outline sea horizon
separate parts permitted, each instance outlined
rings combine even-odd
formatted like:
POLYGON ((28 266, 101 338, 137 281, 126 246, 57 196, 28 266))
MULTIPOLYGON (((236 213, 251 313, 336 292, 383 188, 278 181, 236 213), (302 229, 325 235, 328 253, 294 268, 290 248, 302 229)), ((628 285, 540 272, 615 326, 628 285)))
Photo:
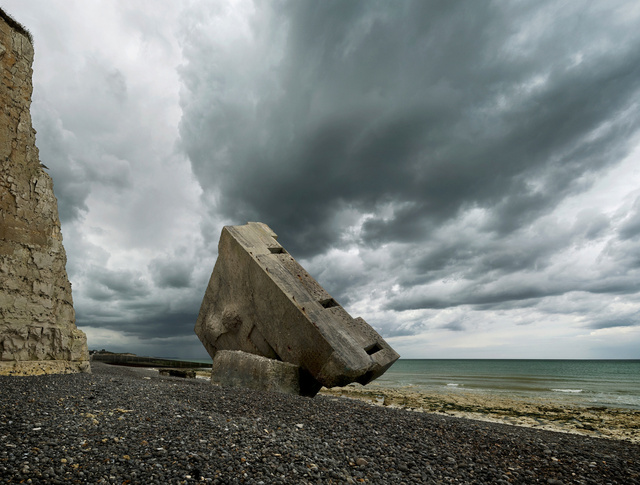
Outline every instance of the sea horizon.
POLYGON ((376 386, 410 390, 420 392, 473 393, 531 400, 546 400, 566 404, 640 409, 640 359, 400 359, 372 384, 376 386))
MULTIPOLYGON (((400 357, 397 361, 418 360, 431 360, 435 361, 446 360, 454 361, 461 360, 503 360, 524 361, 528 360, 533 361, 613 361, 640 361, 640 358, 624 358, 620 359, 612 358, 497 358, 434 358, 406 358, 400 357)), ((154 356, 144 356, 147 357, 152 357, 161 359, 185 361, 190 362, 211 362, 212 358, 190 358, 176 357, 154 356)))
MULTIPOLYGON (((400 358, 381 376, 367 386, 427 393, 464 393, 538 401, 551 401, 561 405, 565 404, 596 407, 640 409, 640 359, 523 359, 481 358, 466 359, 444 358, 400 358)), ((192 359, 193 362, 211 363, 211 359, 192 359)))

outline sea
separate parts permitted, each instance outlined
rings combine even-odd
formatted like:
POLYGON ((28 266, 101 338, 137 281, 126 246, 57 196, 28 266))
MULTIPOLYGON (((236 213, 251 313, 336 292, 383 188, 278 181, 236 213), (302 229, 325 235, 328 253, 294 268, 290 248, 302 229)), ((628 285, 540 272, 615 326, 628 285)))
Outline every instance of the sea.
MULTIPOLYGON (((501 359, 399 359, 383 375, 367 386, 404 389, 420 392, 474 393, 502 397, 549 401, 586 406, 635 409, 640 410, 640 360, 523 360, 501 359)), ((211 360, 200 360, 195 361, 211 364, 211 360)))
POLYGON ((555 401, 561 403, 601 407, 640 409, 640 360, 522 360, 484 359, 480 360, 466 359, 402 359, 397 361, 384 374, 371 384, 377 387, 402 388, 420 392, 456 392, 475 393, 503 397, 555 401))

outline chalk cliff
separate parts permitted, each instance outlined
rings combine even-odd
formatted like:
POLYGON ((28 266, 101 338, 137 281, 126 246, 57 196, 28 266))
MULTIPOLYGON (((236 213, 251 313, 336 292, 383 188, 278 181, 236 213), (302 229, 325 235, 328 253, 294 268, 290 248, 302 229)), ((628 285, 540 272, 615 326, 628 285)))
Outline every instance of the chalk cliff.
POLYGON ((0 62, 2 69, 0 88, 0 353, 0 375, 23 375, 49 373, 90 372, 90 367, 85 334, 76 328, 71 288, 66 271, 66 254, 63 246, 56 198, 53 191, 53 182, 41 165, 30 115, 32 88, 32 66, 34 54, 31 38, 27 31, 0 9, 0 62))

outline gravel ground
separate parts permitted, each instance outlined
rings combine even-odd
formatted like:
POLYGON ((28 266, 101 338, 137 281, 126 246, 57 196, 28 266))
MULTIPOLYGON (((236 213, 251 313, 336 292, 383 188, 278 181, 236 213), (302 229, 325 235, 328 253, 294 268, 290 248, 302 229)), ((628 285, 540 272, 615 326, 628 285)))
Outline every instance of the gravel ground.
POLYGON ((115 483, 119 484, 232 483, 361 483, 400 484, 424 483, 505 484, 640 484, 640 445, 615 441, 373 406, 359 401, 325 396, 310 398, 217 387, 201 380, 160 377, 155 372, 93 363, 93 374, 26 377, 0 377, 0 483, 115 483))
POLYGON ((320 390, 323 395, 346 397, 364 400, 371 403, 410 410, 442 414, 476 420, 531 427, 553 431, 568 432, 594 438, 608 438, 628 441, 632 443, 640 444, 640 409, 617 408, 598 406, 584 406, 558 400, 527 398, 508 398, 503 395, 477 393, 457 389, 450 391, 421 391, 411 387, 395 388, 380 387, 375 381, 367 386, 352 384, 348 386, 320 390))

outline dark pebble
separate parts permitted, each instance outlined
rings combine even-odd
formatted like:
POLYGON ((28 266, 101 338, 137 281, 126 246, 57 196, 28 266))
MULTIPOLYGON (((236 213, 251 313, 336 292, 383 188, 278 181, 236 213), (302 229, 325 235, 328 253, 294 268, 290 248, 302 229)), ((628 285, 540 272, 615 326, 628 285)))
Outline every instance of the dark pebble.
POLYGON ((93 363, 93 374, 25 377, 0 377, 0 483, 195 484, 257 484, 428 483, 462 483, 633 484, 640 484, 640 445, 559 433, 374 406, 358 401, 322 396, 308 398, 213 386, 206 381, 164 377, 148 371, 93 363))

